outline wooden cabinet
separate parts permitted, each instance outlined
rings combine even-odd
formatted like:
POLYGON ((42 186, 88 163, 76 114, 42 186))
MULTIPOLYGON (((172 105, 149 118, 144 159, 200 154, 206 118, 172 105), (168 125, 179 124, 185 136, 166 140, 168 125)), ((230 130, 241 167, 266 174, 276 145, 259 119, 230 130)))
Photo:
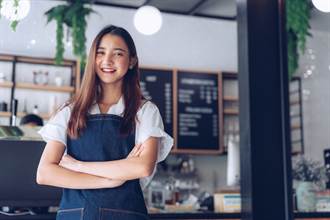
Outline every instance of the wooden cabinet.
POLYGON ((62 103, 69 99, 78 89, 80 85, 80 73, 79 66, 76 61, 70 60, 65 60, 62 65, 55 65, 53 59, 10 55, 0 55, 0 101, 2 107, 0 110, 0 124, 9 125, 9 118, 11 114, 11 102, 14 98, 18 100, 18 111, 17 116, 21 117, 28 113, 38 110, 38 115, 47 120, 55 109, 62 103))

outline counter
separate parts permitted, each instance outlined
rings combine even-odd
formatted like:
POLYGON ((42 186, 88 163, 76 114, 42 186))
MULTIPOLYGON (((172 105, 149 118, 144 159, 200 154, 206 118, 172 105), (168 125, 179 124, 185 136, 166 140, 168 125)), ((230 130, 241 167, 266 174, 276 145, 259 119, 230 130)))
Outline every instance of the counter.
MULTIPOLYGON (((226 214, 220 213, 215 213, 209 212, 211 213, 168 213, 150 214, 151 219, 160 220, 166 220, 173 219, 177 220, 190 219, 197 219, 201 220, 206 219, 213 219, 220 220, 231 219, 236 220, 240 219, 240 213, 230 213, 226 214)), ((55 213, 51 214, 46 214, 30 216, 5 216, 0 214, 0 220, 55 220, 55 213)), ((319 212, 317 213, 295 213, 295 219, 304 220, 329 220, 330 218, 330 212, 324 213, 319 212)))

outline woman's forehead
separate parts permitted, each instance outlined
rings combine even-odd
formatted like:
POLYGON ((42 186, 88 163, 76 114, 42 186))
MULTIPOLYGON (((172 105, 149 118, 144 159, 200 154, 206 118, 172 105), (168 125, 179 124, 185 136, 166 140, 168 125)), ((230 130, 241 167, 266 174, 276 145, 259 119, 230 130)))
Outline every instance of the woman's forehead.
POLYGON ((100 41, 99 48, 117 48, 117 47, 128 50, 128 48, 124 40, 119 36, 110 34, 107 34, 103 36, 100 41))

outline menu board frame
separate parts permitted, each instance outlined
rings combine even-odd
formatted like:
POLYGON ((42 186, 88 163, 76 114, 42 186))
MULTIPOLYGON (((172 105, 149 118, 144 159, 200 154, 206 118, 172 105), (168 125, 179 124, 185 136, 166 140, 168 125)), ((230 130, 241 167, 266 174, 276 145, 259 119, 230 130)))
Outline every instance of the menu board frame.
POLYGON ((178 153, 201 154, 220 154, 224 153, 223 144, 223 113, 222 115, 223 104, 222 77, 222 73, 220 72, 200 70, 177 69, 174 69, 173 76, 173 90, 174 94, 173 99, 173 109, 174 115, 173 119, 174 131, 174 135, 173 137, 175 141, 174 146, 171 153, 178 153), (186 148, 182 148, 182 146, 178 146, 178 82, 178 76, 181 72, 195 74, 216 74, 218 78, 217 82, 218 82, 217 90, 218 88, 218 129, 219 127, 218 134, 219 134, 218 139, 218 149, 205 149, 205 146, 201 146, 197 148, 192 149, 186 148))
MULTIPOLYGON (((175 134, 174 133, 174 129, 176 125, 174 123, 175 112, 174 105, 174 100, 175 96, 174 87, 175 82, 174 79, 174 69, 172 68, 161 67, 145 66, 140 66, 139 68, 140 74, 140 78, 142 75, 142 71, 145 70, 151 71, 155 71, 155 73, 159 73, 156 71, 165 71, 172 75, 172 83, 171 81, 172 91, 171 95, 172 99, 172 115, 171 113, 172 119, 172 134, 169 134, 170 136, 174 138, 175 134)), ((162 119, 165 127, 165 119, 163 115, 162 114, 162 119)), ((150 101, 153 102, 153 100, 150 101)), ((158 108, 160 107, 158 106, 157 106, 158 108)), ((163 73, 166 74, 168 73, 163 73)))
POLYGON ((224 127, 223 122, 223 89, 222 80, 223 76, 221 71, 216 71, 184 69, 172 68, 149 66, 140 66, 140 70, 153 70, 157 73, 157 70, 162 71, 166 71, 170 74, 172 74, 172 129, 173 133, 168 135, 173 136, 174 142, 173 147, 171 151, 172 154, 187 154, 216 155, 220 155, 225 153, 223 138, 224 127), (218 135, 219 133, 218 142, 218 149, 205 149, 205 145, 194 149, 182 148, 182 146, 178 146, 178 102, 178 75, 180 72, 196 74, 216 74, 218 78, 218 88, 217 86, 218 94, 218 135))

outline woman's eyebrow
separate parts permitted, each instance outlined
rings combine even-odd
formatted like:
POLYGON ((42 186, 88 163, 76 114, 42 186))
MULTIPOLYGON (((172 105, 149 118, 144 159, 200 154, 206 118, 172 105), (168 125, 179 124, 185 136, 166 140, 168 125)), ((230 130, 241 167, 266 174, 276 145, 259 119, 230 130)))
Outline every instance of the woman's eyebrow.
POLYGON ((125 52, 127 51, 121 48, 114 48, 114 50, 117 50, 125 52))
MULTIPOLYGON (((128 52, 124 49, 120 48, 115 48, 112 50, 117 50, 125 52, 128 52)), ((107 48, 102 47, 98 47, 97 50, 104 50, 107 48)))

